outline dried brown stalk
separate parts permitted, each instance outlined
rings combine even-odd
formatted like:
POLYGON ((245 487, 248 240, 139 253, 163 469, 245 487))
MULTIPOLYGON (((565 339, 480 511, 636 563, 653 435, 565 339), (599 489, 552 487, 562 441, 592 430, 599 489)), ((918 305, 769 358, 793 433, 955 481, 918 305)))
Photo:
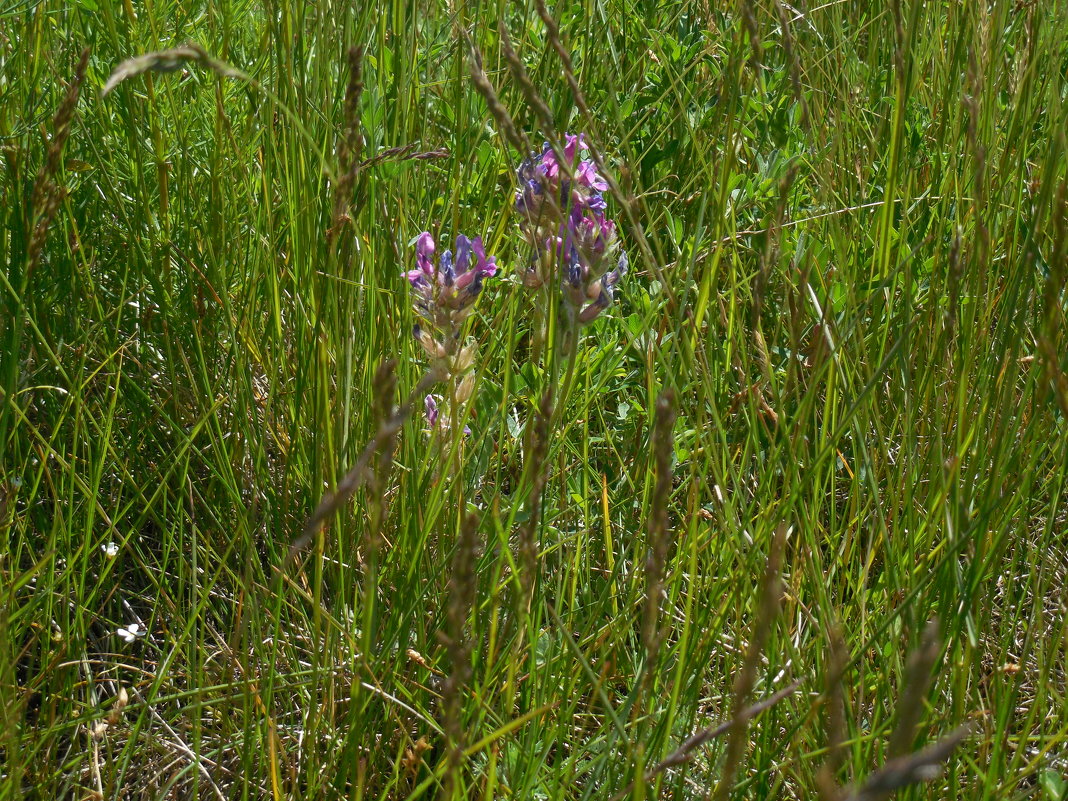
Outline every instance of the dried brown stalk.
POLYGON ((911 654, 907 662, 903 696, 899 700, 897 706, 899 716, 888 745, 888 753, 891 758, 898 757, 911 752, 917 729, 924 707, 924 700, 931 683, 931 672, 941 650, 938 619, 933 619, 927 623, 923 634, 920 647, 911 654))
POLYGON ((642 641, 646 652, 645 677, 647 685, 655 672, 654 668, 662 640, 659 630, 660 604, 664 589, 665 570, 670 546, 670 533, 668 523, 668 509, 673 483, 671 464, 673 449, 672 432, 676 417, 674 394, 671 390, 666 390, 657 398, 652 444, 656 468, 656 480, 651 499, 650 514, 648 522, 648 544, 645 567, 647 585, 642 630, 642 641))
MULTIPOLYGON (((912 753, 911 747, 917 731, 924 705, 924 699, 930 686, 933 668, 941 649, 937 620, 930 620, 926 627, 919 648, 909 656, 904 683, 904 693, 897 703, 898 720, 888 746, 889 759, 882 768, 870 774, 864 782, 841 791, 834 782, 831 769, 838 745, 832 732, 832 753, 817 778, 821 797, 829 801, 883 801, 896 791, 909 785, 933 780, 942 774, 942 766, 959 743, 971 733, 970 724, 959 728, 927 748, 912 753)), ((836 650, 840 647, 832 641, 832 648, 836 650)), ((840 657, 831 656, 837 663, 840 657)), ((832 672, 837 668, 832 664, 832 672)))
MULTIPOLYGON (((376 552, 381 548, 382 536, 381 526, 386 514, 386 481, 392 465, 400 428, 389 427, 384 430, 374 453, 366 481, 369 519, 368 526, 368 544, 372 552, 376 552)), ((381 364, 377 370, 372 383, 372 413, 374 421, 385 421, 391 418, 396 390, 395 363, 391 360, 381 364)))
MULTIPOLYGON (((512 46, 503 18, 498 24, 501 51, 510 72, 528 105, 534 112, 544 132, 551 142, 557 139, 556 132, 557 127, 552 113, 547 104, 534 86, 520 58, 512 46)), ((565 169, 571 166, 561 150, 557 155, 561 168, 565 169)), ((553 150, 557 150, 558 144, 553 144, 553 150)))
POLYGON ((510 114, 500 100, 498 94, 489 80, 483 68, 481 53, 465 30, 458 28, 468 47, 469 53, 469 64, 472 81, 476 89, 485 100, 490 111, 497 122, 499 128, 514 148, 525 156, 532 149, 529 140, 517 128, 510 114))
MULTIPOLYGON (((682 743, 676 750, 644 774, 643 782, 647 783, 653 781, 658 775, 671 768, 680 766, 690 761, 699 748, 729 732, 741 723, 751 721, 765 711, 794 693, 803 684, 802 680, 797 680, 768 697, 750 706, 734 717, 715 726, 700 730, 682 743)), ((633 782, 610 800, 618 801, 630 795, 635 783, 633 782)))
POLYGON ((350 221, 349 207, 353 189, 361 164, 359 159, 363 144, 363 139, 360 129, 360 102, 364 87, 362 79, 362 69, 363 47, 353 46, 348 51, 347 56, 349 75, 344 104, 343 115, 345 126, 338 148, 339 176, 335 188, 331 228, 327 232, 327 242, 332 242, 340 232, 346 222, 350 221))
POLYGON ((885 764, 881 769, 870 775, 861 787, 847 794, 844 801, 882 801, 898 790, 910 785, 930 781, 941 775, 944 763, 959 744, 970 735, 972 730, 970 724, 959 728, 934 744, 918 752, 893 759, 885 764))
POLYGON ((743 664, 735 679, 732 704, 734 725, 730 731, 722 773, 713 797, 719 801, 726 798, 734 783, 735 778, 747 740, 748 722, 744 715, 746 702, 756 683, 759 665, 771 631, 772 624, 778 612, 781 594, 781 571, 788 530, 786 524, 780 524, 773 539, 764 577, 762 598, 757 612, 752 634, 743 664))
POLYGON ((528 611, 535 579, 537 575, 538 531, 541 515, 542 497, 548 474, 548 443, 550 422, 553 411, 552 391, 547 391, 543 396, 528 435, 525 460, 531 483, 531 491, 527 500, 528 516, 519 531, 519 580, 520 586, 519 611, 521 620, 528 611))
POLYGON ((116 67, 101 91, 101 97, 105 96, 124 81, 148 72, 174 72, 187 63, 193 63, 211 70, 222 77, 236 78, 247 80, 247 75, 211 57, 203 47, 193 41, 182 46, 171 49, 156 51, 125 60, 116 67))
POLYGON ((846 723, 842 679, 849 660, 849 656, 840 628, 834 624, 829 634, 830 653, 825 682, 826 727, 828 746, 828 755, 816 776, 817 789, 823 801, 836 801, 841 794, 835 779, 836 774, 841 766, 845 753, 842 747, 846 739, 846 723))
POLYGON ((442 686, 443 728, 446 738, 449 768, 448 785, 443 798, 452 798, 457 787, 465 744, 462 717, 462 691, 471 677, 472 669, 469 639, 465 633, 467 621, 475 604, 477 578, 475 568, 478 546, 478 515, 467 513, 462 521, 458 546, 453 559, 447 615, 447 631, 444 639, 448 654, 450 671, 442 686))
MULTIPOLYGON (((423 377, 401 406, 382 419, 374 438, 365 446, 356 463, 338 483, 337 489, 325 495, 305 524, 302 534, 291 544, 287 560, 291 560, 310 543, 322 524, 344 506, 356 491, 368 481, 372 459, 390 448, 401 428, 430 388, 442 378, 434 370, 423 377)), ((382 369, 395 370, 395 363, 391 359, 382 369)))
POLYGON ((1039 349, 1050 380, 1053 393, 1063 415, 1068 416, 1068 376, 1060 367, 1061 351, 1058 345, 1058 333, 1064 327, 1064 312, 1060 299, 1068 282, 1068 252, 1068 223, 1065 218, 1068 213, 1068 183, 1061 181, 1054 202, 1054 250, 1050 262, 1050 271, 1045 284, 1043 295, 1044 324, 1038 339, 1039 349))
POLYGON ((66 196, 66 190, 58 184, 57 179, 60 173, 62 152, 69 137, 81 87, 87 68, 90 50, 86 47, 81 53, 74 77, 70 83, 53 119, 53 136, 48 147, 45 160, 38 173, 30 202, 32 230, 27 250, 27 275, 33 270, 40 258, 48 231, 61 203, 66 196))

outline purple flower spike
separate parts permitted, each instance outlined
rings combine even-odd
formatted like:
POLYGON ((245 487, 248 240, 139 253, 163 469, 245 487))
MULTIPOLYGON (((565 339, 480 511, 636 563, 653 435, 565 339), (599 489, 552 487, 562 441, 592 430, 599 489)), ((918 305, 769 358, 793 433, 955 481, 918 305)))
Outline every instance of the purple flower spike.
POLYGON ((554 273, 579 323, 589 322, 611 303, 614 288, 625 270, 625 256, 621 260, 621 267, 607 274, 619 246, 615 223, 605 217, 607 203, 602 193, 608 189, 608 182, 599 172, 595 162, 582 156, 589 148, 583 132, 563 135, 563 148, 559 155, 546 143, 540 151, 532 153, 518 166, 515 208, 519 215, 519 227, 534 253, 522 280, 525 287, 543 287, 554 273))
POLYGON ((436 266, 433 257, 436 243, 427 231, 416 237, 416 268, 404 273, 413 288, 413 307, 424 326, 420 340, 429 354, 434 358, 435 342, 451 354, 452 342, 459 336, 461 326, 482 287, 483 279, 497 273, 493 257, 487 258, 480 238, 471 240, 462 234, 456 237, 456 258, 449 249, 442 252, 436 266))

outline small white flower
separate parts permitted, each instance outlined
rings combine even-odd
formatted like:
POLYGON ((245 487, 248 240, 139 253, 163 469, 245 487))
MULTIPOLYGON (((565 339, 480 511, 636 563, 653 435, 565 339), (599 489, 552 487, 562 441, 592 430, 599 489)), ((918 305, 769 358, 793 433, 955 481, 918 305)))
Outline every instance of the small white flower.
POLYGON ((140 625, 141 624, 135 622, 130 624, 125 628, 121 627, 117 629, 117 634, 121 637, 128 643, 132 643, 139 637, 144 636, 145 632, 140 625))
POLYGON ((110 542, 106 544, 102 544, 101 547, 107 558, 113 558, 118 554, 119 546, 114 542, 110 542))

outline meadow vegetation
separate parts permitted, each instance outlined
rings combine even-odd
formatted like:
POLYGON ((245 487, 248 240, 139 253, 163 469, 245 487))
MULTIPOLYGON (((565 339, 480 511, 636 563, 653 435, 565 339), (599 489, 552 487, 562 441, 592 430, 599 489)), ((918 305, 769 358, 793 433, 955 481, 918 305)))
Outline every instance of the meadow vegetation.
POLYGON ((0 19, 0 799, 174 798, 859 799, 1068 799, 1068 340, 1068 10, 1062 0, 668 3, 605 0, 446 2, 8 0, 0 19), (522 217, 520 162, 547 146, 557 159, 582 131, 628 272, 586 268, 572 280, 522 217), (442 299, 412 268, 433 277, 459 233, 482 238, 475 295, 442 299))

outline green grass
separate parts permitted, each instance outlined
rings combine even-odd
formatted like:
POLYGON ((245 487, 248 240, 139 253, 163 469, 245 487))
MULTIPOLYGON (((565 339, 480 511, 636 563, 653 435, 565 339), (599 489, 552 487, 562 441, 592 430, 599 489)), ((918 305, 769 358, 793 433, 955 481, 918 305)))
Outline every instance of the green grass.
POLYGON ((0 798, 593 798, 815 798, 827 763, 839 784, 862 781, 888 759, 893 728, 921 703, 916 749, 971 720, 975 730, 948 759, 944 776, 900 793, 911 799, 1068 799, 1068 496, 1068 389, 1064 310, 1068 252, 1068 10, 1063 2, 754 4, 562 2, 552 8, 591 116, 582 116, 534 5, 445 3, 122 3, 16 0, 0 6, 0 686, 0 798), (561 132, 584 130, 604 154, 635 214, 621 229, 632 267, 612 307, 582 333, 571 392, 562 397, 550 432, 529 615, 521 597, 519 545, 533 479, 522 434, 557 371, 531 352, 543 300, 513 280, 526 257, 511 208, 516 154, 472 84, 462 29, 469 31, 504 106, 535 143, 546 136, 500 53, 500 17, 561 132), (424 374, 404 278, 421 230, 482 236, 505 270, 488 284, 466 329, 479 343, 478 384, 464 447, 441 455, 415 417, 400 432, 394 463, 288 562, 306 519, 375 435, 376 367, 393 358, 401 398, 424 374), (732 782, 716 790, 729 757, 722 737, 648 783, 635 780, 697 732, 731 717, 733 688, 759 628, 766 628, 750 703, 800 680, 801 688, 751 721, 732 782), (668 513, 670 537, 654 665, 642 643, 651 519, 657 511, 653 408, 666 388, 676 400, 668 513), (399 146, 445 153, 433 159, 387 158, 358 172, 348 224, 329 242, 350 45, 363 45, 362 158, 399 146), (55 183, 66 190, 34 265, 32 192, 82 47, 92 54, 55 183), (192 40, 248 78, 224 77, 198 64, 130 78, 103 98, 99 90, 122 60, 192 40), (464 757, 453 771, 441 694, 462 675, 442 634, 464 618, 471 671, 458 691, 464 757), (450 606, 452 567, 466 512, 477 514, 472 607, 450 606), (910 701, 907 659, 933 616, 941 634, 930 689, 910 701), (778 613, 769 618, 764 575, 776 530, 787 527, 778 613), (137 621, 150 633, 127 645, 115 631, 137 621), (832 722, 839 689, 845 724, 832 722), (841 683, 826 680, 844 658, 841 683))

